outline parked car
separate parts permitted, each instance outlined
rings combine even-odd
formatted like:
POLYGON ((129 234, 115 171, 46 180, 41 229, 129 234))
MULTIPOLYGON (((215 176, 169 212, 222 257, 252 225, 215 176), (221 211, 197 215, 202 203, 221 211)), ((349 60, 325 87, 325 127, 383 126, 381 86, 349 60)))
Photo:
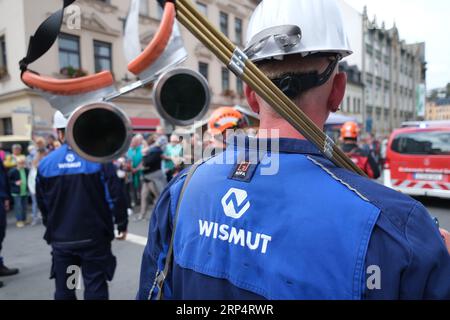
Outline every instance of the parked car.
POLYGON ((441 127, 429 126, 424 125, 419 127, 412 127, 400 129, 393 132, 389 140, 387 151, 387 157, 385 165, 384 180, 385 185, 403 193, 414 196, 426 196, 444 198, 450 199, 450 125, 441 127))

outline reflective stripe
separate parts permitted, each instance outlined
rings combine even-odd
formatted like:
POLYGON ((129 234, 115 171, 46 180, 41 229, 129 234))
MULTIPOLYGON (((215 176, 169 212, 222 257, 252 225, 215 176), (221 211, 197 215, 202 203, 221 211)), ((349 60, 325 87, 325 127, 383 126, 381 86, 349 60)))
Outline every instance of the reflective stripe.
POLYGON ((403 188, 404 187, 412 187, 410 186, 411 182, 411 181, 406 180, 402 182, 401 182, 399 186, 398 184, 396 185, 403 188))
POLYGON ((433 189, 441 189, 445 190, 443 185, 440 185, 442 184, 436 182, 433 182, 429 184, 431 185, 433 189))
POLYGON ((413 188, 411 187, 418 188, 424 188, 425 185, 429 183, 423 182, 412 182, 410 181, 409 185, 406 187, 413 188))
POLYGON ((391 179, 391 182, 394 187, 403 188, 427 189, 446 190, 450 190, 450 183, 441 182, 427 181, 417 181, 405 180, 391 179))

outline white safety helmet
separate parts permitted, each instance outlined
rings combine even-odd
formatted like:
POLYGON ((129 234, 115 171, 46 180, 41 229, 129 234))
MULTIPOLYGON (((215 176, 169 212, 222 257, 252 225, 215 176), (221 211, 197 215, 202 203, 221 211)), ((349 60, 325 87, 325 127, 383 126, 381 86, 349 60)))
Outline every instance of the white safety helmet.
POLYGON ((56 111, 53 118, 53 128, 56 129, 65 129, 67 126, 68 121, 60 111, 56 111))
POLYGON ((282 59, 285 55, 298 54, 305 56, 318 53, 329 53, 338 55, 342 58, 352 53, 346 33, 340 9, 337 0, 263 0, 255 10, 250 20, 247 33, 247 45, 244 51, 253 62, 269 59, 282 59))

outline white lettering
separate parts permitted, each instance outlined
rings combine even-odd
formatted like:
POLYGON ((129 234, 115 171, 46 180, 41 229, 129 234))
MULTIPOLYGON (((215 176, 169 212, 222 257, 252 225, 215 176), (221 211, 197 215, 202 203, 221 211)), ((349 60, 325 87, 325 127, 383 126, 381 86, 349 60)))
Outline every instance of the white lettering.
POLYGON ((232 243, 234 240, 234 244, 237 245, 240 241, 240 245, 243 247, 245 247, 245 231, 241 229, 238 232, 236 228, 232 228, 230 233, 229 242, 230 243, 232 243))
POLYGON ((237 229, 224 224, 220 225, 217 223, 199 220, 199 231, 200 235, 209 238, 218 239, 222 241, 230 243, 230 244, 239 245, 244 248, 246 247, 251 250, 258 250, 261 246, 261 253, 266 255, 267 251, 269 242, 272 241, 272 237, 264 234, 259 233, 255 233, 241 229, 237 229))
POLYGON ((65 14, 68 15, 66 24, 68 29, 73 30, 80 30, 81 28, 81 10, 79 6, 75 5, 69 5, 65 10, 65 14))
POLYGON ((82 166, 81 162, 76 162, 74 163, 62 163, 58 164, 58 168, 61 169, 67 169, 80 168, 82 166))
POLYGON ((267 251, 268 242, 269 242, 273 239, 271 238, 273 237, 269 236, 262 234, 261 237, 263 239, 263 243, 261 253, 265 254, 267 251))
POLYGON ((75 265, 71 265, 67 267, 66 273, 71 275, 66 279, 66 285, 67 289, 72 290, 80 290, 81 288, 81 270, 79 266, 75 265))
POLYGON ((214 223, 214 229, 213 238, 216 239, 217 239, 218 235, 218 231, 219 227, 217 223, 214 223))
POLYGON ((219 239, 223 241, 227 241, 229 237, 229 232, 228 234, 229 226, 225 225, 221 225, 219 229, 220 229, 220 234, 219 239))
POLYGON ((202 236, 206 234, 206 237, 210 237, 211 232, 213 227, 213 223, 205 221, 199 220, 200 230, 200 235, 202 236))
POLYGON ((379 266, 374 265, 367 267, 367 275, 369 275, 367 279, 367 288, 370 290, 381 290, 381 270, 379 266))
POLYGON ((252 245, 251 240, 252 236, 252 232, 248 231, 247 232, 247 236, 246 243, 248 248, 252 250, 254 250, 258 249, 261 235, 258 232, 255 236, 255 241, 252 245))
POLYGON ((210 312, 211 308, 212 307, 192 307, 185 304, 183 304, 183 307, 177 307, 176 315, 203 315, 205 319, 206 318, 207 318, 210 312))

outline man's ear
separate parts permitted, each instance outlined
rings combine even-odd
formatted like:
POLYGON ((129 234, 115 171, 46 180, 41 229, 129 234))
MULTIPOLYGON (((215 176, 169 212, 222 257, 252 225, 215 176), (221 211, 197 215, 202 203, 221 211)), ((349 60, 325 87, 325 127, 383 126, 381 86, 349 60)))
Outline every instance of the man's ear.
POLYGON ((250 107, 251 107, 252 111, 258 114, 260 113, 260 107, 257 99, 257 95, 255 91, 247 85, 245 85, 245 94, 250 107))
POLYGON ((65 139, 65 130, 62 130, 58 129, 57 132, 57 140, 58 140, 62 143, 64 143, 65 139))
POLYGON ((328 107, 330 111, 334 113, 338 111, 339 107, 342 102, 344 98, 346 89, 347 77, 346 73, 342 72, 338 73, 334 77, 332 90, 329 97, 328 102, 328 107))

